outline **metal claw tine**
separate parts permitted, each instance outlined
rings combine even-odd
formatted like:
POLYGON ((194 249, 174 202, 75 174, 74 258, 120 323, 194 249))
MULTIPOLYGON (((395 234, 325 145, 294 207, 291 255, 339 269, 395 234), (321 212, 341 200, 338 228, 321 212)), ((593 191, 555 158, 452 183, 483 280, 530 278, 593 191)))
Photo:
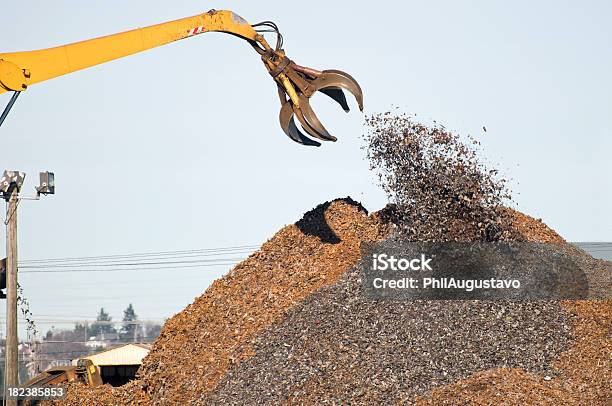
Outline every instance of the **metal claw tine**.
MULTIPOLYGON (((303 128, 308 131, 309 127, 319 134, 322 139, 336 142, 337 138, 333 136, 327 131, 318 118, 314 112, 311 107, 308 98, 303 95, 299 95, 300 109, 304 119, 309 125, 303 128)), ((295 115, 300 119, 300 114, 295 115)))
POLYGON ((313 128, 305 118, 301 109, 293 107, 295 117, 297 118, 301 125, 303 130, 312 137, 320 139, 326 141, 330 140, 326 138, 320 133, 314 128, 313 128))
POLYGON ((309 138, 299 131, 298 127, 295 123, 294 117, 292 117, 289 123, 289 131, 293 134, 297 135, 300 139, 300 143, 307 146, 314 146, 318 147, 321 146, 321 143, 317 141, 313 140, 309 138))
POLYGON ((312 82, 313 86, 317 90, 333 88, 341 88, 346 90, 353 94, 361 111, 363 111, 363 94, 359 85, 355 79, 347 73, 336 70, 324 70, 322 74, 312 82))
POLYGON ((342 107, 344 111, 348 113, 350 109, 348 105, 346 97, 340 87, 338 88, 331 87, 329 88, 320 89, 320 91, 328 96, 337 102, 342 107))
POLYGON ((280 123, 282 128, 286 135, 294 141, 301 144, 309 146, 318 146, 322 145, 319 142, 312 140, 299 131, 298 127, 295 123, 293 116, 294 113, 290 102, 285 102, 282 107, 279 116, 280 123))

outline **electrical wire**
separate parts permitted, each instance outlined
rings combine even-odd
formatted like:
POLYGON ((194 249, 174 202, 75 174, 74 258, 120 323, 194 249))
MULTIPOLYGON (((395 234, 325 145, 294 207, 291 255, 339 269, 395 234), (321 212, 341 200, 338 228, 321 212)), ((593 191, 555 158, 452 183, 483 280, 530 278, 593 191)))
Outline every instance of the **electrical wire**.
POLYGON ((75 261, 116 259, 123 258, 148 257, 188 254, 195 254, 199 253, 203 254, 222 253, 232 251, 252 250, 258 248, 258 245, 244 245, 240 246, 237 246, 189 250, 167 251, 159 251, 140 253, 121 254, 97 256, 70 257, 62 258, 33 259, 21 261, 20 263, 49 262, 64 262, 75 261))
POLYGON ((139 261, 140 264, 143 261, 159 260, 205 258, 212 257, 217 257, 222 255, 235 254, 240 255, 252 253, 252 250, 244 250, 242 251, 232 251, 215 253, 201 254, 175 255, 171 255, 160 257, 146 257, 124 258, 114 259, 92 260, 84 260, 80 261, 74 260, 43 262, 38 262, 20 261, 19 264, 22 267, 31 267, 39 265, 53 266, 56 265, 64 265, 79 266, 93 264, 121 264, 121 261, 139 261))
MULTIPOLYGON (((45 340, 43 341, 37 341, 34 343, 35 345, 60 344, 90 344, 94 342, 99 340, 81 341, 63 341, 45 340)), ((147 336, 141 337, 139 334, 136 338, 145 340, 148 339, 155 339, 159 336, 147 336)), ((118 342, 116 343, 118 344, 122 344, 124 343, 118 342)), ((103 341, 105 340, 101 340, 99 341, 103 341)))
POLYGON ((20 273, 52 273, 91 272, 113 272, 136 271, 146 271, 153 270, 172 269, 201 268, 219 266, 233 266, 237 264, 237 261, 231 261, 227 262, 222 262, 202 264, 190 265, 161 266, 159 267, 140 267, 122 268, 100 269, 62 269, 40 270, 28 270, 20 271, 20 273))
MULTIPOLYGON (((132 266, 159 265, 177 265, 201 263, 225 262, 230 261, 239 261, 244 258, 220 258, 218 259, 200 259, 194 260, 172 261, 141 262, 126 262, 89 264, 89 266, 100 267, 108 267, 123 266, 127 267, 132 266)), ((20 266, 20 269, 55 268, 67 268, 82 267, 84 264, 59 264, 55 265, 24 265, 20 266)))
POLYGON ((256 245, 239 245, 235 246, 202 249, 167 251, 157 251, 151 252, 93 256, 54 258, 24 260, 19 262, 20 273, 48 273, 71 272, 119 272, 135 270, 141 271, 150 270, 173 269, 200 268, 219 266, 232 266, 245 259, 246 255, 250 254, 260 246, 256 245))
MULTIPOLYGON (((118 324, 125 325, 144 325, 149 323, 156 324, 160 323, 154 323, 150 320, 136 321, 103 321, 80 319, 67 319, 61 320, 41 319, 37 319, 35 323, 47 324, 51 324, 55 323, 60 324, 83 324, 87 323, 89 325, 114 325, 118 324)), ((27 319, 19 318, 19 321, 24 321, 27 319)), ((5 320, 0 320, 1 324, 5 322, 5 320)))

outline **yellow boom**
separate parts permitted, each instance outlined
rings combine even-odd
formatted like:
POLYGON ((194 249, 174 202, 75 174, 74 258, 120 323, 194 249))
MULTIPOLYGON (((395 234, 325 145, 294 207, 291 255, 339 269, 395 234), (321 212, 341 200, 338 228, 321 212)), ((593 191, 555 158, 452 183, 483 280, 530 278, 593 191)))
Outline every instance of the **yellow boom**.
MULTIPOLYGON (((22 52, 0 53, 0 94, 11 91, 21 92, 27 89, 30 85, 80 70, 203 33, 213 31, 229 33, 247 41, 261 57, 265 67, 278 85, 282 106, 280 116, 281 126, 287 135, 295 141, 307 145, 320 145, 297 129, 293 117, 297 117, 305 131, 313 137, 325 140, 335 140, 321 124, 310 108, 308 99, 318 90, 333 98, 348 112, 348 106, 341 88, 352 92, 362 110, 362 93, 357 82, 349 75, 337 70, 320 71, 298 65, 286 57, 282 45, 283 38, 275 24, 268 21, 252 25, 233 12, 212 10, 203 14, 102 37, 46 49, 22 52), (276 47, 272 48, 264 38, 261 32, 275 32, 277 37, 276 47)), ((1 122, 19 93, 16 93, 3 114, 1 122)))

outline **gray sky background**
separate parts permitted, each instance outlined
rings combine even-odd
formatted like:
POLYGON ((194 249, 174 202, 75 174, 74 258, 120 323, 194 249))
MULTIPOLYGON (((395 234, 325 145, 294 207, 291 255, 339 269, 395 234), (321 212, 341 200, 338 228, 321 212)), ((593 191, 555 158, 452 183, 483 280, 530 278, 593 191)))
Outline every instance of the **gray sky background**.
MULTIPOLYGON (((281 227, 298 220, 303 212, 326 200, 350 195, 371 210, 381 209, 386 200, 368 169, 362 148, 363 116, 356 111, 347 115, 323 95, 313 101, 321 120, 340 140, 317 149, 301 147, 287 139, 277 123, 279 105, 274 84, 248 44, 229 35, 209 33, 33 86, 23 94, 0 131, 2 155, 0 168, 24 170, 27 174, 26 191, 33 192, 40 169, 56 172, 57 195, 36 202, 24 201, 20 207, 20 259, 58 258, 221 247, 262 243, 281 227)), ((517 208, 546 222, 570 241, 612 241, 610 161, 612 117, 612 31, 610 2, 528 1, 336 2, 312 0, 306 3, 235 1, 144 1, 36 1, 7 3, 0 29, 0 50, 7 52, 49 47, 197 14, 212 8, 232 10, 252 23, 271 19, 281 27, 288 56, 303 65, 344 70, 356 77, 364 90, 366 113, 382 112, 396 106, 427 121, 435 120, 454 130, 480 138, 488 160, 513 179, 517 208)), ((176 313, 206 289, 210 282, 227 271, 227 267, 145 272, 21 274, 21 281, 35 317, 48 320, 93 318, 102 305, 117 319, 130 301, 142 319, 161 319, 176 313)), ((42 321, 38 329, 45 331, 54 323, 42 321)), ((3 107, 11 96, 5 94, 0 97, 3 107)))

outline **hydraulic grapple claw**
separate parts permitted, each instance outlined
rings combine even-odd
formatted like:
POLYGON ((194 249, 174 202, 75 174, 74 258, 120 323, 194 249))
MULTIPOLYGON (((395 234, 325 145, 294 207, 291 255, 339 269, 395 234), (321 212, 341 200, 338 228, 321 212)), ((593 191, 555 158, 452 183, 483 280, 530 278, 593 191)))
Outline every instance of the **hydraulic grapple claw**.
POLYGON ((282 107, 279 117, 283 131, 294 141, 306 145, 320 145, 318 141, 311 140, 308 136, 325 141, 334 141, 338 139, 330 134, 317 117, 310 104, 309 99, 315 92, 320 91, 334 100, 348 113, 349 108, 344 90, 352 93, 356 100, 360 109, 363 110, 363 96, 361 88, 354 78, 345 72, 334 70, 319 71, 314 69, 298 65, 286 58, 282 52, 277 59, 267 59, 267 54, 262 56, 268 67, 269 72, 278 84, 282 107), (299 130, 295 122, 296 117, 307 136, 299 130))

